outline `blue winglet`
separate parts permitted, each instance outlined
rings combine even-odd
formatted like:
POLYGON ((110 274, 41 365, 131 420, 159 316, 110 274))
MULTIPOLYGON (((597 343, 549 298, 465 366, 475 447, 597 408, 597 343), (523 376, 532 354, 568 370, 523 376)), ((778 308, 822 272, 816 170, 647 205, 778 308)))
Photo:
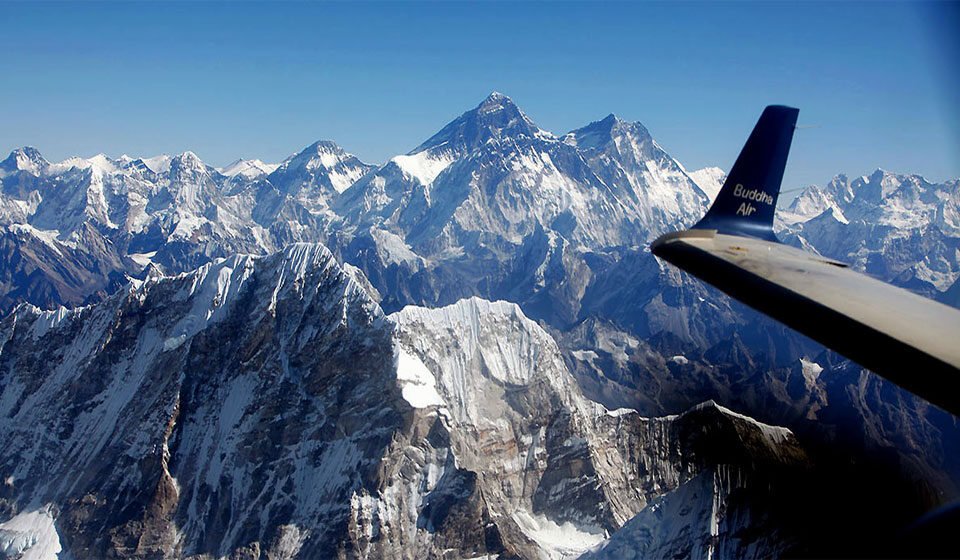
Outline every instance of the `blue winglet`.
POLYGON ((773 231, 773 220, 784 171, 799 111, 798 109, 784 106, 768 106, 764 110, 743 148, 716 199, 705 215, 692 229, 714 229, 723 234, 742 235, 773 241, 777 241, 773 231))

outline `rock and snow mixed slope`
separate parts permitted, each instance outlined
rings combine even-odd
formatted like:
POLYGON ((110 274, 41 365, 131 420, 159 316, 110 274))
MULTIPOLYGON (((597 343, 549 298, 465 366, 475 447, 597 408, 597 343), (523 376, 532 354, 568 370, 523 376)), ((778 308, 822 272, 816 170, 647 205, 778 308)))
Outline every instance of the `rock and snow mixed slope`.
POLYGON ((0 273, 9 277, 29 277, 4 290, 2 311, 8 311, 15 302, 26 301, 46 308, 59 304, 76 305, 99 298, 119 286, 111 278, 143 277, 152 266, 173 274, 190 270, 215 258, 241 253, 267 254, 293 242, 323 240, 331 216, 328 209, 332 199, 372 168, 330 142, 318 142, 277 165, 241 160, 221 170, 208 166, 190 151, 173 157, 109 159, 101 154, 90 159, 72 158, 60 163, 49 163, 33 148, 17 149, 0 166, 0 234, 10 247, 0 273), (34 258, 36 251, 29 248, 43 243, 59 253, 62 266, 80 271, 69 275, 49 271, 52 261, 34 258))
POLYGON ((203 266, 195 272, 133 284, 99 304, 73 310, 43 311, 25 305, 0 324, 0 480, 0 540, 9 552, 62 548, 75 557, 359 556, 416 558, 432 556, 473 557, 485 554, 534 558, 570 558, 601 542, 651 503, 720 463, 748 458, 752 463, 802 464, 806 457, 788 430, 766 427, 709 403, 680 417, 646 419, 626 409, 613 412, 583 398, 553 339, 512 304, 470 299, 442 309, 408 308, 388 318, 323 246, 300 244, 268 257, 234 257, 203 266), (720 458, 708 444, 733 429, 737 435, 720 458))
POLYGON ((537 127, 509 98, 495 92, 476 108, 460 116, 410 154, 396 158, 363 181, 337 204, 352 225, 376 226, 398 233, 417 251, 428 257, 442 254, 455 247, 500 249, 519 244, 538 227, 557 231, 574 245, 595 248, 646 243, 662 227, 691 219, 705 206, 705 196, 683 171, 680 165, 660 149, 640 123, 626 123, 613 116, 559 138, 537 127))
POLYGON ((362 269, 383 296, 382 305, 391 312, 409 304, 443 306, 473 295, 518 302, 528 315, 563 330, 587 317, 599 315, 649 332, 667 329, 693 340, 713 336, 696 324, 702 312, 721 324, 731 324, 731 314, 725 305, 700 307, 708 293, 699 285, 676 275, 673 279, 689 285, 679 301, 653 301, 660 282, 671 274, 647 252, 647 244, 664 230, 689 226, 706 207, 707 197, 674 159, 664 152, 641 124, 625 122, 612 116, 559 137, 541 129, 507 97, 495 92, 473 110, 467 111, 406 156, 396 158, 362 179, 337 200, 333 209, 344 218, 331 242, 342 258, 362 269), (610 282, 619 284, 615 293, 610 291, 610 282))
POLYGON ((688 173, 690 177, 704 192, 712 202, 716 197, 720 190, 726 178, 726 174, 724 170, 718 167, 708 167, 688 173))
MULTIPOLYGON (((612 116, 560 137, 538 128, 509 98, 496 92, 409 153, 374 169, 327 140, 315 143, 275 167, 245 159, 218 171, 189 152, 173 157, 111 159, 104 156, 49 164, 35 149, 16 150, 0 166, 0 225, 41 242, 65 244, 79 253, 69 259, 105 262, 108 275, 94 271, 83 281, 49 274, 27 256, 13 255, 10 274, 35 275, 41 288, 4 293, 10 302, 1 311, 8 311, 14 302, 27 301, 44 307, 81 304, 116 288, 105 275, 143 277, 151 266, 172 275, 235 253, 266 254, 298 241, 324 242, 344 260, 361 268, 382 295, 384 307, 392 312, 408 304, 444 305, 472 295, 517 301, 533 315, 563 327, 599 311, 583 303, 591 279, 615 267, 619 274, 645 274, 638 269, 622 270, 625 252, 643 253, 648 242, 664 230, 690 224, 704 208, 708 198, 639 123, 626 123, 612 116)), ((74 261, 73 268, 91 269, 74 261)))
POLYGON ((390 428, 400 424, 394 380, 391 328, 377 308, 320 245, 295 245, 281 253, 261 259, 235 256, 184 275, 130 287, 97 305, 70 311, 44 312, 25 306, 9 317, 3 325, 2 457, 4 511, 15 514, 32 503, 49 504, 56 510, 57 531, 75 557, 206 554, 218 557, 252 545, 277 550, 299 547, 308 534, 296 528, 310 526, 315 550, 328 550, 347 525, 350 489, 373 480, 376 466, 365 459, 390 443, 390 428))
POLYGON ((900 285, 930 297, 936 297, 949 289, 960 277, 960 180, 932 183, 917 175, 900 175, 877 169, 872 175, 851 179, 843 175, 836 176, 825 188, 810 187, 788 209, 790 219, 796 222, 789 228, 799 243, 814 247, 824 255, 842 260, 884 280, 900 285))
POLYGON ((642 124, 637 122, 626 122, 611 114, 602 120, 571 132, 563 137, 563 142, 577 147, 599 179, 616 201, 628 209, 628 215, 635 219, 639 218, 640 229, 653 237, 679 224, 690 224, 699 219, 706 207, 706 191, 687 174, 681 165, 661 148, 642 124))
MULTIPOLYGON (((357 284, 401 322, 423 315, 442 326, 487 304, 477 325, 500 332, 526 332, 500 354, 523 363, 513 345, 536 347, 544 341, 526 321, 502 319, 512 313, 469 297, 514 301, 559 341, 564 364, 590 396, 611 406, 637 407, 648 417, 680 412, 710 397, 767 420, 805 430, 822 428, 821 440, 843 439, 846 449, 892 450, 933 487, 929 495, 953 495, 960 479, 952 420, 657 261, 646 250, 647 242, 664 230, 686 227, 699 216, 723 173, 713 168, 689 174, 659 147, 642 125, 609 117, 559 137, 539 129, 509 98, 495 93, 409 153, 377 167, 366 165, 328 141, 313 144, 273 169, 250 161, 217 171, 190 153, 141 159, 96 157, 50 164, 34 149, 15 150, 0 166, 0 314, 25 301, 47 308, 95 302, 122 288, 131 277, 145 279, 148 292, 159 278, 207 266, 221 271, 222 259, 238 253, 269 254, 298 241, 325 242, 357 284), (445 307, 444 312, 403 310, 407 306, 445 307)), ((781 236, 927 294, 957 299, 956 186, 884 173, 809 191, 785 215, 781 236)), ((451 350, 416 341, 410 327, 385 334, 374 328, 366 339, 400 341, 396 370, 379 374, 392 389, 388 401, 476 431, 455 387, 443 384, 447 374, 516 404, 515 379, 489 378, 490 350, 482 351, 479 369, 444 361, 451 350)), ((382 550, 383 542, 402 542, 405 551, 457 541, 455 524, 430 534, 378 524, 381 516, 437 526, 465 491, 466 479, 450 478, 427 516, 390 509, 417 501, 419 485, 384 499, 365 477, 362 491, 322 520, 358 519, 345 550, 382 550)), ((625 522, 642 501, 617 501, 602 493, 585 501, 608 509, 544 513, 537 494, 509 498, 527 509, 509 523, 484 510, 504 550, 542 550, 546 541, 569 551, 625 522), (576 545, 555 540, 561 527, 574 531, 576 545)), ((141 346, 164 349, 159 356, 188 352, 194 368, 152 359, 128 379, 148 379, 165 367, 202 388, 209 370, 212 387, 260 362, 247 362, 227 371, 208 336, 225 328, 223 320, 188 319, 179 332, 141 346)), ((322 338, 308 318, 252 319, 232 307, 238 326, 229 336, 271 349, 265 358, 278 371, 301 371, 309 357, 294 358, 252 336, 279 329, 268 321, 302 321, 298 336, 318 344, 322 338)), ((258 534, 257 547, 335 546, 310 528, 312 537, 275 528, 272 520, 300 518, 267 512, 255 522, 251 512, 241 524, 258 534)), ((201 489, 194 514, 215 511, 222 526, 238 521, 237 504, 252 498, 259 508, 278 495, 272 490, 260 498, 201 489)), ((217 556, 198 534, 179 509, 157 522, 123 521, 176 529, 182 547, 217 556)), ((109 349, 142 331, 126 317, 100 323, 109 349)), ((250 442, 289 430, 288 442, 315 434, 284 419, 245 437, 250 442)), ((532 392, 560 407, 580 407, 554 380, 532 392)), ((149 312, 167 327, 182 324, 181 309, 158 310, 149 312)), ((416 442, 414 457, 452 454, 416 442)), ((383 464, 417 437, 368 460, 383 464)), ((478 443, 450 429, 446 435, 470 450, 478 443)), ((69 404, 74 415, 113 399, 69 404)), ((28 427, 54 421, 21 416, 13 424, 28 427)), ((24 371, 49 376, 48 364, 36 361, 24 371)), ((577 436, 589 441, 590 421, 578 419, 577 436)), ((119 547, 134 531, 111 526, 119 547)), ((596 479, 612 485, 613 470, 596 468, 596 479)), ((96 519, 111 518, 95 501, 87 504, 96 519)), ((202 396, 218 407, 219 389, 206 388, 202 396)), ((880 506, 863 518, 874 522, 890 513, 880 506)), ((76 420, 55 433, 70 434, 89 420, 76 420)), ((530 426, 517 420, 510 429, 531 436, 530 426)), ((38 311, 20 309, 18 322, 29 322, 38 311)), ((141 467, 158 481, 156 459, 141 467)), ((31 515, 40 509, 17 502, 20 513, 31 515)), ((495 496, 478 475, 472 486, 495 496)), ((509 436, 497 431, 491 437, 509 447, 509 436)), ((96 306, 66 314, 86 317, 96 306)), ((136 305, 137 322, 150 323, 136 305)), ((643 498, 656 500, 666 485, 643 498)), ((186 486, 200 480, 185 473, 186 486)), ((876 483, 890 490, 890 478, 876 483)))

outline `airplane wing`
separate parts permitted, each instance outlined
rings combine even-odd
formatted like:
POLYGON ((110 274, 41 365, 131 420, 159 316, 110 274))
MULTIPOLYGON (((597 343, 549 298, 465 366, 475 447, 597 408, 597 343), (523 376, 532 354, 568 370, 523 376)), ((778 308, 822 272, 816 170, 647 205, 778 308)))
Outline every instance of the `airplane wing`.
POLYGON ((799 110, 780 106, 766 107, 715 201, 702 220, 688 230, 663 235, 652 244, 653 253, 748 305, 819 342, 949 412, 960 416, 960 311, 856 272, 841 263, 779 243, 773 231, 773 215, 799 110))

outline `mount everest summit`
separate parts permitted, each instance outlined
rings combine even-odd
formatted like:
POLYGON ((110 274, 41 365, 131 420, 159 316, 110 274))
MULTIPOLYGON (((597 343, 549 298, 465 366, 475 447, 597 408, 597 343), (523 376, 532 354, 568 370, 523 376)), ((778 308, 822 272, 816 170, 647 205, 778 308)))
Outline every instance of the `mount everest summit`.
MULTIPOLYGON (((0 424, 0 552, 13 556, 43 546, 78 556, 529 558, 616 557, 626 547, 650 556, 749 556, 829 550, 843 537, 851 544, 896 527, 959 492, 956 420, 652 258, 646 246, 661 232, 688 226, 702 215, 723 178, 716 168, 689 173, 657 144, 645 127, 610 116, 560 136, 542 130, 507 97, 495 92, 410 152, 376 166, 365 163, 330 141, 319 141, 277 165, 246 159, 216 170, 191 153, 144 158, 94 156, 50 163, 34 148, 17 149, 0 164, 0 337, 0 424), (837 518, 856 518, 848 534, 803 523, 811 503, 787 512, 780 504, 802 501, 798 488, 824 502, 837 518)), ((946 302, 960 277, 957 183, 882 172, 807 189, 779 218, 779 237, 946 302)))

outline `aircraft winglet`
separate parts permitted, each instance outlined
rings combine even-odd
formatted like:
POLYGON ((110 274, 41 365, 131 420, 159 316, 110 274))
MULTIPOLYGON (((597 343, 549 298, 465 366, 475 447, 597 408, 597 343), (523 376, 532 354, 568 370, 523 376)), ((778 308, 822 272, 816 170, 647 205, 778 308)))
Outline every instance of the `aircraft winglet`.
POLYGON ((776 242, 773 230, 773 220, 784 171, 798 115, 800 109, 784 106, 771 105, 765 108, 736 161, 713 204, 703 218, 691 229, 707 229, 733 235, 744 235, 776 242))
POLYGON ((693 229, 663 234, 650 246, 653 254, 709 283, 742 302, 838 352, 947 411, 960 415, 960 311, 865 275, 838 262, 778 242, 773 232, 773 216, 799 110, 790 107, 770 106, 764 110, 715 201, 701 221, 693 229))

